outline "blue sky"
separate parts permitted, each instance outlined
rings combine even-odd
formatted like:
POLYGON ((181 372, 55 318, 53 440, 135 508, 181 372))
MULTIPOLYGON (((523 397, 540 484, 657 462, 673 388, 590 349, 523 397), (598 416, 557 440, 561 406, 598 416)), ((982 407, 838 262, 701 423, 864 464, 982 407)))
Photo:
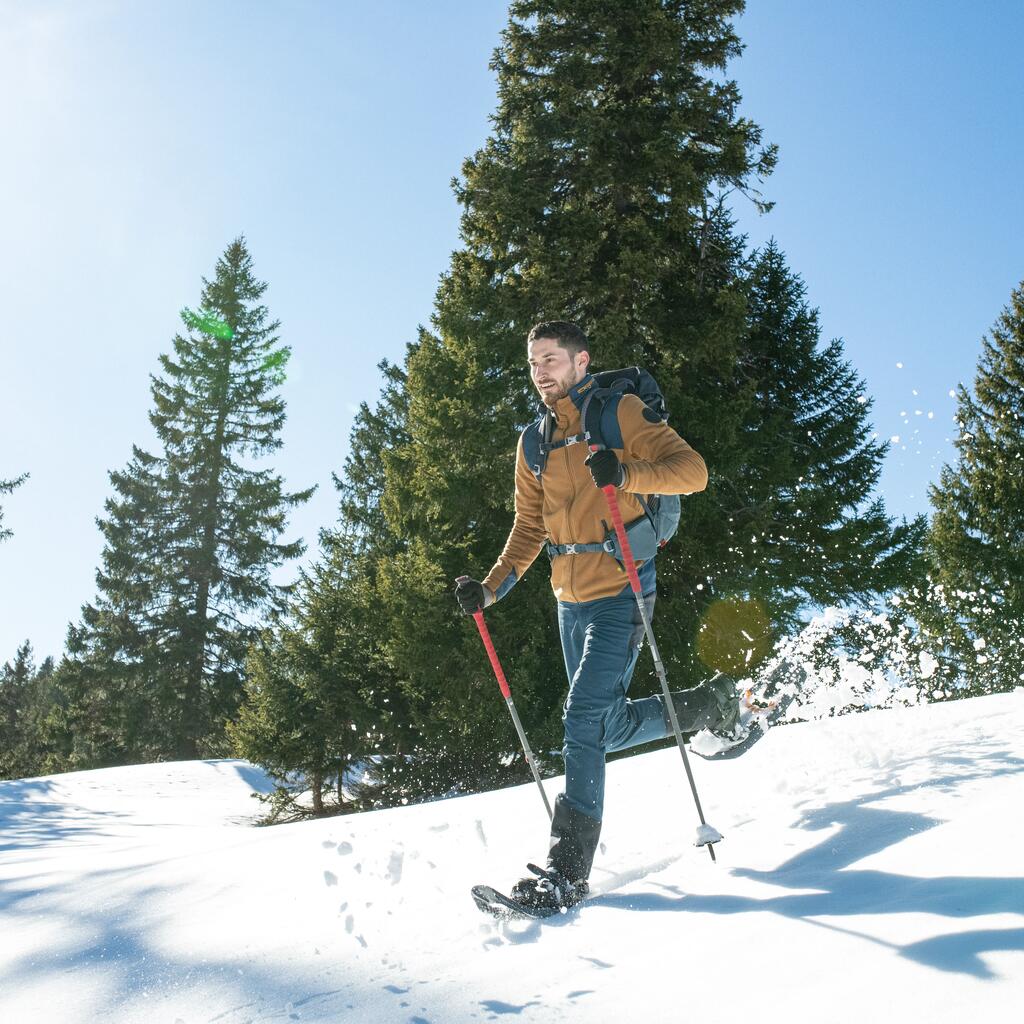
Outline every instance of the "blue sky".
MULTIPOLYGON (((487 134, 496 86, 487 64, 506 18, 506 4, 489 0, 385 0, 375 4, 311 2, 0 2, 0 120, 3 229, 0 235, 0 479, 31 471, 31 480, 4 501, 5 523, 16 535, 0 546, 0 662, 26 637, 41 655, 61 652, 66 625, 92 595, 102 542, 94 521, 110 491, 106 473, 127 463, 132 443, 150 443, 148 379, 179 325, 177 310, 198 301, 200 281, 232 238, 244 234, 293 357, 284 391, 289 416, 276 464, 293 489, 320 484, 314 500, 293 515, 288 537, 303 536, 315 554, 316 531, 336 518, 331 473, 342 467, 354 410, 379 392, 378 360, 399 359, 419 324, 428 322, 437 281, 458 241, 458 211, 448 182, 487 134)), ((753 246, 774 235, 820 311, 824 339, 840 336, 872 399, 878 436, 896 437, 880 487, 892 512, 910 515, 927 509, 926 489, 951 451, 953 387, 972 378, 981 340, 1024 275, 1024 144, 1019 127, 1024 81, 1019 54, 1024 6, 1014 0, 981 3, 765 0, 752 3, 737 25, 747 51, 731 68, 744 96, 743 109, 781 149, 779 167, 764 189, 777 208, 761 218, 740 198, 734 209, 753 246)))

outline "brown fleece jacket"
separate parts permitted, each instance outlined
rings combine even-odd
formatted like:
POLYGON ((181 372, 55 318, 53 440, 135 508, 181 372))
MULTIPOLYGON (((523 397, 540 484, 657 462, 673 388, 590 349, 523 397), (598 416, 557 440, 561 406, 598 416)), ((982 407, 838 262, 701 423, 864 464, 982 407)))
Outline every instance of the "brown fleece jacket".
MULTIPOLYGON (((595 484, 585 461, 588 455, 585 444, 572 444, 551 452, 540 482, 526 463, 521 437, 517 449, 515 477, 515 520, 502 553, 482 584, 496 594, 512 573, 520 580, 549 539, 555 544, 602 542, 611 523, 605 496, 595 484)), ((618 414, 624 448, 615 450, 625 469, 625 481, 619 492, 619 504, 626 524, 645 514, 635 494, 687 494, 703 490, 708 480, 704 460, 666 422, 648 419, 644 402, 637 395, 627 394, 619 401, 618 414)), ((584 602, 619 594, 628 583, 622 566, 610 555, 600 551, 554 557, 552 564, 552 587, 558 601, 584 602)), ((557 423, 552 442, 581 432, 580 410, 573 398, 576 388, 568 396, 559 400, 553 410, 557 423)))

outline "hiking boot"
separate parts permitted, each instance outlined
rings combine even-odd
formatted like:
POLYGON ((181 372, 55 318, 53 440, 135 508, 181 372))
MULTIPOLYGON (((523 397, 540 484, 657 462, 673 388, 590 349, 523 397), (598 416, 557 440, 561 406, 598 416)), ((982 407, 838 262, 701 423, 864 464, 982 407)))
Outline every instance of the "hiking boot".
POLYGON ((588 879, 591 870, 601 830, 601 822, 579 811, 569 803, 564 794, 559 794, 555 801, 546 866, 547 870, 575 883, 588 879))
MULTIPOLYGON (((712 728, 721 718, 718 702, 707 686, 701 685, 688 690, 672 691, 671 696, 677 722, 681 733, 686 737, 694 734, 705 728, 712 728)), ((672 735, 672 723, 667 711, 664 707, 664 698, 660 696, 662 702, 667 734, 672 735)))
POLYGON ((765 735, 771 725, 784 717, 793 697, 789 695, 768 699, 757 699, 748 688, 741 694, 735 695, 724 710, 718 723, 709 727, 708 733, 698 737, 691 745, 693 752, 710 759, 736 757, 743 753, 765 735))
POLYGON ((520 880, 513 886, 510 895, 514 901, 535 912, 564 912, 582 900, 589 892, 589 884, 584 880, 572 882, 554 868, 543 869, 530 862, 527 867, 532 874, 520 880))

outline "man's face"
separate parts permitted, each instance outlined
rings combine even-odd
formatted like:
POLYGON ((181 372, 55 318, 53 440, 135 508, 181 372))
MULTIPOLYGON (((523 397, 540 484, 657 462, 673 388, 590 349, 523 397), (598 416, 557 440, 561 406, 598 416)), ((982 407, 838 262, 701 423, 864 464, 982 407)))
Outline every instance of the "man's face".
POLYGON ((533 382, 546 406, 553 407, 558 400, 567 396, 570 389, 586 376, 590 353, 582 352, 574 356, 554 339, 542 338, 528 343, 528 358, 533 382))

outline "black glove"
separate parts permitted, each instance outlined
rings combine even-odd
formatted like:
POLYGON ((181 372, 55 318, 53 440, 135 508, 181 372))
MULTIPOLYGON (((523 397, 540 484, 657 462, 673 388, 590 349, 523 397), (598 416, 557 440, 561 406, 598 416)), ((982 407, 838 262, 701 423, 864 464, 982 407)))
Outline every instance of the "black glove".
POLYGON ((456 581, 455 596, 465 614, 472 614, 488 606, 494 601, 494 595, 479 582, 468 577, 461 577, 456 581))
POLYGON ((596 486, 600 489, 610 484, 620 488, 625 480, 625 471, 614 451, 610 449, 603 449, 590 454, 585 463, 589 468, 596 486))

